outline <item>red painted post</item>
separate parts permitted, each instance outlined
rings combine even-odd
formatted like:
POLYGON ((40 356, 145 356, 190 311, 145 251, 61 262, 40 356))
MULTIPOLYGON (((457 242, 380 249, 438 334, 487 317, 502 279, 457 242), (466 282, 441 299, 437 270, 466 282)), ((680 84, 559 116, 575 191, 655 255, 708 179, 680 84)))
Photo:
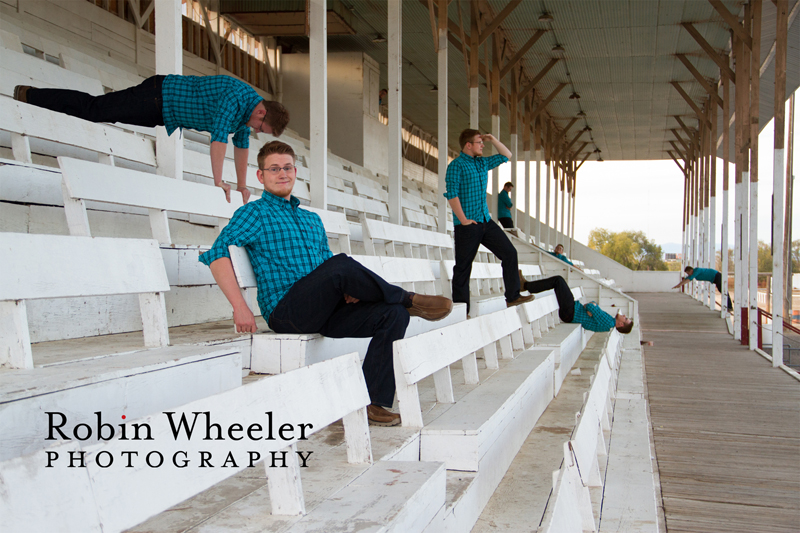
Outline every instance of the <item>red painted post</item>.
POLYGON ((748 307, 742 307, 741 310, 741 345, 748 345, 749 341, 748 316, 748 307))

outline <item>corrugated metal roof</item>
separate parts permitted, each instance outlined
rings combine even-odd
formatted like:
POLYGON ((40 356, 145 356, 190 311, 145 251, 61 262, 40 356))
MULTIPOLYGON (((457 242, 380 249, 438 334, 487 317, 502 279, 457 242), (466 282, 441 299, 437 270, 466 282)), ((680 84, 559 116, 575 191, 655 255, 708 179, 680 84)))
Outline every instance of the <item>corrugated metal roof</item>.
MULTIPOLYGON (((693 111, 669 82, 677 81, 698 105, 707 98, 704 90, 675 55, 683 53, 702 75, 716 81, 720 70, 680 24, 690 21, 716 50, 725 51, 730 39, 726 24, 707 0, 524 0, 501 25, 516 51, 539 29, 551 29, 525 55, 521 63, 528 77, 534 76, 554 55, 550 48, 559 43, 566 49, 561 60, 536 87, 539 95, 546 96, 560 83, 571 83, 549 105, 546 112, 563 125, 582 109, 588 115, 572 129, 588 124, 593 131, 584 135, 600 147, 604 159, 664 159, 672 137, 670 129, 679 127, 672 115, 679 115, 693 128, 698 124, 693 111), (548 11, 555 19, 550 23, 538 22, 539 15, 548 11), (568 99, 573 90, 581 96, 580 100, 568 99)), ((438 76, 427 2, 408 0, 403 1, 403 114, 432 135, 437 132, 436 93, 430 91, 438 76)), ((328 51, 363 50, 381 65, 381 84, 387 85, 387 44, 371 42, 375 34, 387 35, 387 8, 384 0, 338 0, 351 13, 357 35, 329 37, 328 51)), ((469 94, 466 73, 460 48, 449 44, 450 147, 457 149, 457 134, 468 125, 469 94)), ((790 27, 787 82, 789 92, 800 85, 800 21, 790 27)), ((761 80, 760 116, 762 126, 771 118, 774 93, 773 66, 769 66, 761 80)), ((764 0, 762 20, 762 63, 774 39, 775 5, 764 0)), ((227 4, 266 4, 274 11, 305 3, 301 0, 222 0, 227 4)), ((459 2, 466 33, 470 28, 469 0, 453 0, 448 7, 448 18, 457 24, 459 2)), ((480 124, 482 130, 490 130, 491 119, 485 79, 480 80, 480 124)), ((508 111, 501 105, 501 140, 508 140, 508 111)), ((729 11, 739 15, 745 0, 722 0, 729 11)), ((300 53, 307 49, 307 39, 293 38, 284 40, 300 53)), ((487 0, 493 11, 499 14, 509 0, 487 0)), ((480 49, 481 62, 491 44, 491 38, 480 49)), ((800 1, 789 0, 790 11, 800 1)))

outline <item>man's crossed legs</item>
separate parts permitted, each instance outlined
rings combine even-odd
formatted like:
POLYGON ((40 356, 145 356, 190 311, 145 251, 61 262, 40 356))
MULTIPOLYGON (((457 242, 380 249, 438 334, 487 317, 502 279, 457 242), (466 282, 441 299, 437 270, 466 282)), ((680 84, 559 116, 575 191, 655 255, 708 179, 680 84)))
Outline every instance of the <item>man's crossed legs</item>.
POLYGON ((393 365, 393 342, 404 337, 411 316, 420 316, 429 320, 439 320, 449 315, 453 304, 448 298, 413 294, 388 283, 379 276, 345 254, 339 254, 327 260, 308 275, 296 282, 271 313, 268 323, 271 329, 278 333, 318 333, 331 338, 372 338, 362 367, 372 404, 368 409, 370 421, 383 425, 395 425, 400 423, 400 416, 383 409, 393 405, 395 385, 393 365))
POLYGON ((574 311, 575 301, 571 290, 565 280, 560 276, 555 276, 535 281, 525 281, 520 271, 519 276, 525 290, 532 294, 538 293, 553 289, 555 293, 559 306, 559 316, 562 322, 571 323, 574 317, 574 311))

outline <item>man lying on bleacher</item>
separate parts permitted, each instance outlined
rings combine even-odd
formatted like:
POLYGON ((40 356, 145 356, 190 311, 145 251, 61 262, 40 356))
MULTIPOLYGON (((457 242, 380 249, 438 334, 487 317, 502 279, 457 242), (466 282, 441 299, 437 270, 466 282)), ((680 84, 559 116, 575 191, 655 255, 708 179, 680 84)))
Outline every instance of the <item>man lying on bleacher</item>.
POLYGON ((169 136, 177 129, 187 128, 211 133, 210 155, 214 184, 224 190, 226 198, 230 203, 230 185, 222 181, 222 172, 229 134, 233 134, 234 162, 237 178, 237 190, 242 193, 244 204, 248 201, 250 194, 246 184, 250 128, 279 137, 289 122, 289 113, 280 102, 264 100, 250 85, 229 76, 191 76, 169 75, 150 77, 137 86, 99 96, 93 96, 79 91, 60 89, 43 89, 27 86, 16 86, 14 92, 15 100, 63 113, 93 122, 122 123, 146 127, 165 126, 169 136))
POLYGON ((574 265, 564 254, 564 248, 562 244, 558 244, 555 248, 553 252, 549 252, 549 254, 574 267, 580 270, 582 270, 581 268, 574 265))
POLYGON ((392 406, 395 393, 395 381, 393 367, 393 342, 404 337, 411 316, 419 316, 427 320, 440 320, 451 312, 453 302, 441 296, 419 295, 390 284, 345 254, 333 255, 330 250, 324 226, 318 215, 299 207, 299 202, 291 193, 296 179, 295 154, 290 146, 277 140, 264 145, 258 155, 258 179, 264 186, 262 197, 239 208, 221 232, 211 249, 200 256, 200 261, 209 266, 215 279, 232 306, 237 332, 256 332, 255 318, 238 288, 228 248, 232 244, 246 249, 257 279, 258 304, 271 329, 278 333, 317 333, 334 338, 372 338, 362 367, 372 403, 367 410, 371 424, 391 426, 400 424, 400 416, 385 409, 392 406))
POLYGON ((522 287, 532 294, 538 293, 553 289, 559 305, 559 316, 562 321, 568 323, 580 323, 586 331, 603 332, 616 328, 620 333, 627 334, 632 330, 633 321, 620 313, 613 317, 604 311, 594 302, 585 305, 575 301, 571 290, 562 276, 555 276, 535 281, 526 281, 521 271, 519 271, 519 277, 522 287))
POLYGON ((478 130, 468 129, 461 132, 459 140, 462 152, 447 166, 445 197, 451 207, 454 217, 455 264, 452 279, 453 302, 466 302, 468 312, 470 303, 469 283, 473 261, 482 243, 501 260, 507 306, 517 305, 532 300, 531 296, 521 296, 519 281, 517 276, 518 264, 517 251, 504 231, 492 220, 487 206, 486 193, 488 178, 488 171, 508 161, 512 154, 508 148, 490 134, 482 135, 478 130), (498 153, 489 157, 483 157, 484 141, 490 141, 498 153))

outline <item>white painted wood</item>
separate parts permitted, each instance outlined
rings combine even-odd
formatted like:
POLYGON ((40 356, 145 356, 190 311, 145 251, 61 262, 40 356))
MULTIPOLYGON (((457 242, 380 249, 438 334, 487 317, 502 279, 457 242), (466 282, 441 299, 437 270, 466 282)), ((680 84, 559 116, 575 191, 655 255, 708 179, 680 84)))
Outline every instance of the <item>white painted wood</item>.
MULTIPOLYGON (((168 211, 156 209, 149 209, 149 220, 153 238, 163 245, 167 245, 172 243, 172 239, 170 233, 167 212, 168 211)), ((65 198, 65 205, 67 201, 65 198)))
POLYGON ((398 225, 362 217, 360 219, 364 236, 365 247, 370 246, 374 247, 374 241, 380 241, 406 243, 418 246, 426 246, 437 247, 443 250, 452 251, 454 247, 453 240, 448 235, 411 227, 398 225))
POLYGON ((513 359, 513 352, 511 336, 507 335, 499 339, 500 348, 501 354, 501 359, 513 359))
POLYGON ((473 352, 463 358, 462 359, 462 363, 465 381, 466 384, 479 384, 479 375, 477 363, 476 353, 473 352))
MULTIPOLYGON (((53 498, 48 512, 28 523, 18 520, 31 518, 6 509, 7 499, 0 499, 5 525, 13 531, 46 530, 47 518, 56 517, 66 530, 78 530, 76 524, 84 525, 83 516, 98 516, 104 532, 125 530, 233 475, 247 467, 247 451, 253 449, 251 440, 205 441, 197 438, 173 437, 168 418, 162 412, 136 421, 151 425, 153 441, 115 440, 86 447, 86 468, 66 468, 66 460, 58 468, 46 469, 43 456, 29 456, 24 464, 27 470, 14 481, 12 490, 27 494, 40 494, 54 484, 67 494, 81 494, 82 500, 53 498), (109 468, 101 468, 97 463, 98 454, 105 451, 121 458, 121 451, 134 451, 144 458, 153 448, 153 442, 158 443, 158 449, 167 459, 180 450, 197 459, 201 450, 216 452, 220 463, 228 452, 239 458, 237 466, 228 468, 199 468, 199 459, 185 468, 125 468, 125 461, 115 461, 109 468), (72 474, 82 473, 80 484, 72 474)), ((210 412, 215 422, 226 428, 232 424, 259 420, 266 422, 265 405, 274 413, 277 423, 307 424, 305 434, 306 438, 345 415, 368 404, 369 398, 358 359, 352 354, 256 382, 187 404, 175 410, 176 416, 187 415, 191 421, 194 412, 210 412)), ((259 440, 259 449, 267 454, 297 443, 301 433, 296 428, 285 440, 259 440)), ((75 445, 67 443, 50 448, 64 455, 75 445)), ((0 473, 5 481, 9 464, 3 464, 0 473)))
POLYGON ((2 263, 2 275, 4 282, 0 287, 0 300, 13 300, 113 294, 131 294, 169 291, 169 286, 160 253, 155 240, 95 238, 49 235, 2 233, 0 237, 0 249, 6 259, 2 263), (52 257, 59 257, 59 262, 53 262, 52 257))
POLYGON ((401 369, 399 368, 397 355, 395 353, 394 358, 394 368, 396 387, 396 395, 401 416, 401 422, 403 427, 420 428, 424 426, 422 416, 417 384, 413 383, 409 384, 403 378, 401 369))
POLYGON ((437 402, 442 403, 455 403, 452 381, 452 378, 449 366, 446 366, 433 373, 437 402))
POLYGON ((22 163, 31 164, 32 160, 29 139, 27 135, 12 133, 11 135, 12 147, 12 151, 14 159, 22 163))
POLYGON ((491 369, 495 370, 499 368, 499 364, 497 350, 497 344, 493 342, 488 344, 482 348, 484 358, 487 369, 491 369))
POLYGON ((0 368, 13 369, 33 369, 33 363, 25 300, 0 301, 0 368))
MULTIPOLYGON (((154 0, 157 22, 155 30, 155 69, 157 75, 183 74, 182 20, 181 5, 171 0, 154 0)), ((165 128, 157 128, 156 150, 158 158, 157 173, 162 176, 178 179, 183 179, 183 135, 168 136, 165 128)))
POLYGON ((403 4, 401 0, 388 0, 387 10, 388 56, 387 64, 388 76, 388 161, 389 220, 395 224, 401 225, 403 152, 402 147, 402 129, 403 125, 402 110, 402 36, 403 4))
POLYGON ((356 410, 344 416, 342 420, 344 428, 348 459, 348 463, 359 464, 372 464, 373 460, 372 449, 366 407, 356 410))
POLYGON ((514 351, 520 351, 524 349, 524 343, 522 329, 516 331, 511 334, 511 338, 512 346, 514 351))
POLYGON ((65 185, 62 180, 61 186, 66 218, 70 234, 74 236, 78 236, 91 237, 91 231, 89 225, 85 202, 81 199, 74 199, 70 197, 65 185))
POLYGON ((269 490, 272 513, 276 515, 303 515, 306 511, 304 498, 300 476, 300 470, 296 442, 285 450, 286 467, 274 468, 266 460, 264 463, 269 490))
POLYGON ((139 298, 143 327, 144 343, 146 347, 166 347, 169 343, 169 336, 167 318, 163 292, 147 293, 139 294, 139 298))
MULTIPOLYGON (((783 230, 784 214, 784 179, 785 175, 784 162, 784 147, 774 148, 773 169, 773 224, 772 233, 774 250, 773 251, 771 306, 773 316, 772 325, 772 345, 773 367, 775 368, 783 364, 783 345, 784 296, 785 298, 783 260, 785 243, 783 230)), ((727 277, 723 277, 723 292, 721 296, 721 308, 726 309, 727 277)))
POLYGON ((582 533, 596 531, 589 489, 583 485, 566 443, 565 444, 565 459, 561 468, 557 473, 556 482, 541 525, 538 531, 545 533, 582 533))
POLYGON ((309 43, 310 101, 309 114, 311 118, 310 129, 310 140, 311 203, 313 207, 325 210, 328 206, 330 192, 327 187, 328 171, 328 133, 327 122, 328 118, 327 63, 327 6, 325 0, 310 0, 308 5, 309 43))
MULTIPOLYGON (((330 188, 327 192, 329 205, 341 208, 347 211, 352 211, 385 218, 389 216, 388 208, 386 204, 379 201, 361 197, 339 191, 330 188)), ((312 185, 312 194, 313 192, 313 183, 312 185)), ((312 206, 315 206, 312 201, 312 206)))

